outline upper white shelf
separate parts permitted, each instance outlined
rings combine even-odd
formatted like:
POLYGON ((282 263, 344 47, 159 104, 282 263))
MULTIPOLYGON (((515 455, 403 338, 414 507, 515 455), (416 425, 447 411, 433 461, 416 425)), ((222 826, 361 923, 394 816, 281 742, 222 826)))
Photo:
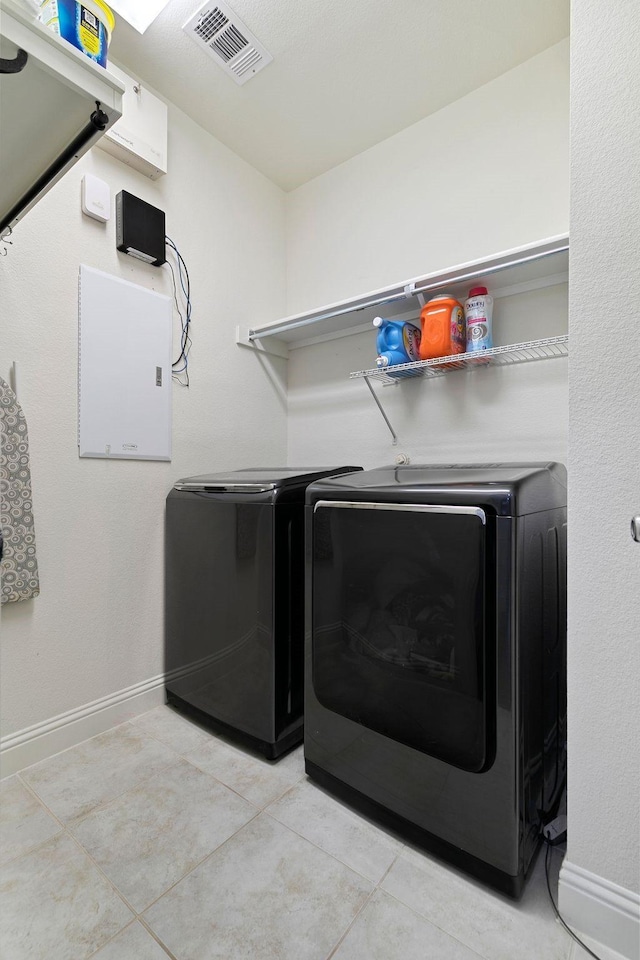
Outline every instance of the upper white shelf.
POLYGON ((518 248, 490 257, 466 263, 419 277, 354 298, 342 301, 314 310, 291 316, 279 321, 249 328, 237 341, 262 346, 266 339, 280 341, 292 348, 327 339, 370 330, 374 316, 409 319, 418 315, 422 301, 444 290, 459 298, 466 298, 470 282, 485 280, 495 298, 568 281, 568 237, 563 235, 518 248))
POLYGON ((0 0, 0 58, 9 61, 15 60, 20 49, 27 54, 26 63, 19 72, 0 74, 0 110, 2 121, 2 135, 0 139, 0 235, 15 225, 44 194, 103 134, 121 115, 123 86, 117 79, 47 27, 37 21, 24 9, 10 0, 0 0))

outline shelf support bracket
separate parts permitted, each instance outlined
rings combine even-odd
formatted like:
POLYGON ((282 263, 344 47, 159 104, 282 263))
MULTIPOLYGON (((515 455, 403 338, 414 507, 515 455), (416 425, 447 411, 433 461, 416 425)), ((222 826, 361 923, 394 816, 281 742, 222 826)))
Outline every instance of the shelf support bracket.
POLYGON ((372 386, 368 377, 365 376, 364 379, 379 410, 392 436, 392 445, 397 445, 398 439, 396 434, 377 395, 372 386))
POLYGON ((251 331, 238 325, 236 328, 236 344, 240 346, 251 348, 255 353, 260 354, 279 357, 285 359, 289 359, 289 351, 286 343, 271 341, 268 346, 263 345, 259 338, 252 339, 250 335, 251 331))

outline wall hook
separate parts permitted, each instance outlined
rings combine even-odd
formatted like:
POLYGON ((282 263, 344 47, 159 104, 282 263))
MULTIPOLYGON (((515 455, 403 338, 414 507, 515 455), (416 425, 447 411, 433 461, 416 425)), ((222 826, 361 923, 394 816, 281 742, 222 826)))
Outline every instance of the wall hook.
POLYGON ((11 59, 0 58, 0 74, 16 74, 21 72, 24 68, 28 60, 28 56, 27 52, 19 48, 15 58, 11 59))
POLYGON ((6 258, 8 251, 6 245, 13 245, 13 241, 8 238, 12 235, 13 231, 11 226, 9 225, 6 231, 0 238, 5 246, 0 247, 0 255, 6 258))

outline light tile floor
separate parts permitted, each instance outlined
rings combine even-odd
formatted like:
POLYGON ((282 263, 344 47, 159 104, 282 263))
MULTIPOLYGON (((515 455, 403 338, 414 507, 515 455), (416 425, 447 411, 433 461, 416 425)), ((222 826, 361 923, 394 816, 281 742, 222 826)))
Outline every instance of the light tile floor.
MULTIPOLYGON (((9 777, 0 784, 0 957, 7 960, 274 960, 564 960, 587 960, 588 956, 556 922, 548 897, 541 856, 520 903, 512 902, 415 849, 353 811, 306 779, 301 748, 274 765, 199 727, 168 707, 161 707, 9 777)), ((602 960, 620 959, 590 942, 602 960)), ((556 852, 553 873, 555 894, 560 857, 556 852)))

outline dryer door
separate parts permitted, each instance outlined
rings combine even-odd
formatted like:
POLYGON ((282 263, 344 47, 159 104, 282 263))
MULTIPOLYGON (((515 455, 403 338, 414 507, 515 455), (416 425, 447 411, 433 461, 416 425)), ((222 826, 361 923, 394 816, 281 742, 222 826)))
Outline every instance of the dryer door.
POLYGON ((487 514, 479 507, 328 501, 320 501, 315 504, 313 533, 312 673, 315 696, 324 707, 388 737, 468 771, 480 771, 490 763, 493 755, 488 679, 492 675, 487 646, 487 514))

